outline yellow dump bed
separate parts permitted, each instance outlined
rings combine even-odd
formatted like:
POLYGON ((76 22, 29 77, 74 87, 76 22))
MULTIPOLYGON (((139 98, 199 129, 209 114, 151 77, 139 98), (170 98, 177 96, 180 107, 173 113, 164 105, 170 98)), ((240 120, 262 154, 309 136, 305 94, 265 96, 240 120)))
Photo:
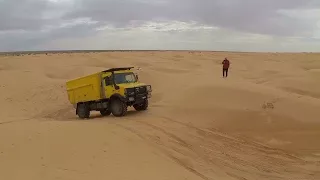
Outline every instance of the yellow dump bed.
POLYGON ((102 76, 102 72, 98 72, 90 75, 71 80, 67 82, 66 81, 66 86, 69 100, 71 104, 75 104, 79 102, 84 102, 97 100, 101 99, 102 95, 101 80, 102 76))

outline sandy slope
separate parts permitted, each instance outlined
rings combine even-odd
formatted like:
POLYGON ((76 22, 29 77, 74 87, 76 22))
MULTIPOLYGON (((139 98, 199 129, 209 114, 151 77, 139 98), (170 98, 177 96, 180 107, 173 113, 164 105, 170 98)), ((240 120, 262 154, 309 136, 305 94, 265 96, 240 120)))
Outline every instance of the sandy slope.
POLYGON ((320 179, 320 54, 285 54, 192 52, 115 52, 104 53, 45 55, 37 55, 14 57, 0 57, 0 96, 1 100, 0 127, 0 179, 12 180, 65 179, 65 180, 98 179, 162 180, 197 179, 284 179, 293 180, 320 179), (104 117, 94 114, 91 120, 78 120, 74 110, 67 100, 64 83, 69 79, 111 67, 132 65, 141 67, 140 80, 153 85, 153 95, 148 112, 138 112, 131 110, 125 118, 104 117), (221 62, 226 55, 231 61, 230 77, 222 79, 221 62))

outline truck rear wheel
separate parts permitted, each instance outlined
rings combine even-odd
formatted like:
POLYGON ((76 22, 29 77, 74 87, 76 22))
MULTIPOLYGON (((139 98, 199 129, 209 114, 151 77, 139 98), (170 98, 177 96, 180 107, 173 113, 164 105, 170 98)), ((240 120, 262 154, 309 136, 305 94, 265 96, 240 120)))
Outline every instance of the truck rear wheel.
POLYGON ((117 117, 124 116, 127 112, 127 107, 126 103, 125 103, 119 99, 117 98, 118 99, 113 99, 111 102, 111 111, 113 115, 117 117))
POLYGON ((147 109, 148 107, 148 99, 145 99, 143 103, 138 104, 134 104, 133 107, 134 107, 136 111, 142 111, 147 109))
POLYGON ((111 111, 107 109, 103 109, 105 110, 100 110, 100 114, 103 116, 107 116, 111 114, 111 111))
POLYGON ((82 119, 89 118, 90 114, 90 110, 88 105, 84 103, 80 103, 82 104, 78 104, 77 107, 77 113, 79 117, 80 118, 82 119))

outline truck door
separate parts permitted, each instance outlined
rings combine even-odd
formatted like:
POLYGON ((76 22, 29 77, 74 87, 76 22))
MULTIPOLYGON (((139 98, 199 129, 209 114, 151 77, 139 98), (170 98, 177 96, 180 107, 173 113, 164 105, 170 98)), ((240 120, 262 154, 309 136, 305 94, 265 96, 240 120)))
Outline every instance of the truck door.
POLYGON ((110 98, 110 97, 114 92, 115 89, 114 89, 112 81, 111 76, 106 76, 105 79, 105 92, 106 98, 110 98))

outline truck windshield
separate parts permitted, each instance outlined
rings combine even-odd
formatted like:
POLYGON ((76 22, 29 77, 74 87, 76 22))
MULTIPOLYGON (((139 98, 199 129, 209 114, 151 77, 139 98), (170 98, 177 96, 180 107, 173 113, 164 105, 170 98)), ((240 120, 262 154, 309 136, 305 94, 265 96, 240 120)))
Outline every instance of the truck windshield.
POLYGON ((131 73, 122 73, 114 74, 114 79, 116 84, 119 84, 132 83, 136 82, 136 79, 134 73, 130 72, 131 73))

